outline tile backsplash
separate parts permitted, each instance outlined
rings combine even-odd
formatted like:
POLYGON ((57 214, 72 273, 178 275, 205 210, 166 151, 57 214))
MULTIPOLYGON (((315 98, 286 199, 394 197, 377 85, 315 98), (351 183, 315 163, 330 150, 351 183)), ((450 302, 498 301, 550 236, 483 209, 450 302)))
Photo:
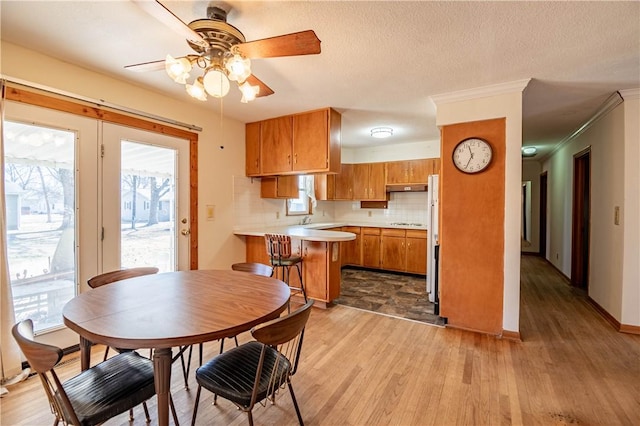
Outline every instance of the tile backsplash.
MULTIPOLYGON (((387 209, 360 209, 360 201, 318 201, 312 216, 312 222, 316 223, 327 222, 344 222, 356 224, 367 223, 380 225, 397 222, 426 224, 427 216, 427 192, 413 192, 411 193, 392 193, 387 209)), ((233 182, 234 188, 234 215, 235 219, 234 228, 239 229, 258 227, 285 226, 299 223, 303 216, 286 216, 285 200, 271 199, 264 199, 260 197, 260 179, 241 176, 234 176, 233 182)))

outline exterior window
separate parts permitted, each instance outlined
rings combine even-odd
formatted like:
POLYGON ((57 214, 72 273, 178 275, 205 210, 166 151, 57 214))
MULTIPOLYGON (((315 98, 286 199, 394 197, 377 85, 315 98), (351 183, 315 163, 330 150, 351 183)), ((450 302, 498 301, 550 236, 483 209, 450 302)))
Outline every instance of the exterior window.
POLYGON ((313 183, 313 176, 298 176, 298 198, 294 199, 287 199, 286 207, 287 207, 287 216, 300 215, 308 215, 312 213, 312 206, 311 199, 309 194, 312 193, 313 183))

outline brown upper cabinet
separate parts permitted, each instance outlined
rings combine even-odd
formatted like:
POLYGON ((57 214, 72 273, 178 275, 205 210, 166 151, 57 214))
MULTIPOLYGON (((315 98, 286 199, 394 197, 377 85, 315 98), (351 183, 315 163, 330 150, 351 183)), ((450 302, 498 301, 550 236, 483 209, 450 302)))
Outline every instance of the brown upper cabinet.
POLYGON ((298 183, 298 175, 289 175, 287 176, 283 176, 265 177, 261 178, 261 198, 283 198, 287 199, 298 198, 299 194, 298 183))
POLYGON ((439 166, 440 160, 436 158, 402 161, 386 162, 386 184, 426 184, 430 174, 439 174, 439 166))
POLYGON ((362 163, 358 164, 353 164, 353 200, 378 200, 385 201, 387 198, 385 187, 385 163, 362 163))
POLYGON ((330 108, 318 110, 269 119, 260 122, 246 123, 246 176, 262 176, 285 175, 312 173, 340 173, 341 143, 341 115, 336 111, 330 108))
POLYGON ((329 181, 333 183, 333 200, 352 200, 354 196, 354 187, 353 189, 354 181, 354 164, 342 164, 340 173, 329 176, 329 181))

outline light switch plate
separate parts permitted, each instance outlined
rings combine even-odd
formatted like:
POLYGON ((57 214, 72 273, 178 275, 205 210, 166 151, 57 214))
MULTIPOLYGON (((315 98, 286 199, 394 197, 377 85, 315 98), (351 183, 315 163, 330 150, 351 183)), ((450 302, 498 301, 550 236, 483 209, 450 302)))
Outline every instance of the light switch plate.
POLYGON ((215 219, 215 206, 213 205, 206 205, 206 219, 209 221, 211 221, 215 219))

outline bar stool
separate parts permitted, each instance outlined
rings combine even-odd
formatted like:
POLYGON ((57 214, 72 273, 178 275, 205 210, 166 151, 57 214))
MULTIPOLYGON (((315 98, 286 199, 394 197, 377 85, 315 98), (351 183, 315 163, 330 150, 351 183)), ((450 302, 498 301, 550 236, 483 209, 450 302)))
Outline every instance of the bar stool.
POLYGON ((280 267, 282 271, 283 280, 290 288, 294 293, 302 293, 305 303, 307 302, 307 297, 302 276, 302 256, 292 255, 291 244, 291 239, 289 235, 275 234, 265 234, 265 241, 267 253, 269 257, 273 271, 272 275, 278 276, 277 271, 280 267), (290 276, 290 269, 294 266, 296 267, 300 283, 300 287, 291 286, 289 278, 290 276))

